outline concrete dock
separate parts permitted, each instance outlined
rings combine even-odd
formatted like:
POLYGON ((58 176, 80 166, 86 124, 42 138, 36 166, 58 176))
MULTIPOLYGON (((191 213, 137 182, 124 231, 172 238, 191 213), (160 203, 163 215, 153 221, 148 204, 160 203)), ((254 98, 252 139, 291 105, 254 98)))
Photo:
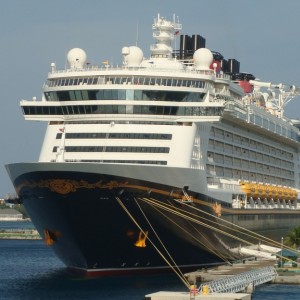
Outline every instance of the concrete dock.
MULTIPOLYGON (((267 282, 271 283, 286 284, 300 284, 300 268, 284 268, 282 269, 274 268, 274 260, 263 260, 253 260, 245 261, 231 265, 223 265, 213 268, 200 270, 185 274, 185 277, 191 285, 195 285, 198 287, 202 284, 207 282, 207 287, 210 283, 208 282, 215 282, 221 279, 226 279, 226 281, 231 281, 239 275, 243 273, 250 272, 257 270, 269 268, 273 269, 275 278, 267 282)), ((255 284, 253 280, 252 290, 251 287, 241 290, 244 293, 230 293, 232 292, 224 293, 223 292, 217 293, 211 292, 207 294, 200 291, 195 295, 188 292, 174 292, 162 291, 155 293, 146 295, 144 299, 147 300, 181 300, 190 299, 198 300, 196 299, 217 300, 251 300, 251 294, 255 288, 255 284)))
POLYGON ((251 294, 239 293, 212 293, 207 295, 201 294, 195 295, 190 295, 190 293, 184 292, 167 292, 161 291, 156 293, 150 294, 145 296, 144 300, 192 300, 190 299, 201 300, 251 300, 251 294))

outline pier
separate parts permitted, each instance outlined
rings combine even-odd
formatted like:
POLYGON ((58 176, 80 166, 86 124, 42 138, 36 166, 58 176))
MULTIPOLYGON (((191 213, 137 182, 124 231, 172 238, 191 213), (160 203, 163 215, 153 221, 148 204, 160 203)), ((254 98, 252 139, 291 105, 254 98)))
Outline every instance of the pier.
POLYGON ((19 239, 36 240, 41 239, 41 236, 39 234, 36 229, 6 229, 4 230, 0 230, 0 239, 19 239))
POLYGON ((274 260, 249 260, 227 265, 223 265, 208 269, 199 270, 185 274, 185 278, 187 279, 191 286, 190 292, 175 292, 161 291, 151 294, 145 296, 144 300, 169 300, 173 299, 177 300, 194 299, 215 299, 234 300, 241 299, 246 300, 251 299, 251 295, 254 291, 256 286, 266 283, 279 284, 291 284, 295 285, 300 284, 300 268, 278 268, 274 260))
POLYGON ((163 292, 159 292, 151 294, 145 296, 144 300, 192 300, 190 299, 201 300, 233 300, 251 300, 251 295, 249 294, 241 293, 235 294, 237 293, 215 293, 208 295, 199 294, 191 297, 190 293, 186 292, 165 292, 161 291, 163 292))

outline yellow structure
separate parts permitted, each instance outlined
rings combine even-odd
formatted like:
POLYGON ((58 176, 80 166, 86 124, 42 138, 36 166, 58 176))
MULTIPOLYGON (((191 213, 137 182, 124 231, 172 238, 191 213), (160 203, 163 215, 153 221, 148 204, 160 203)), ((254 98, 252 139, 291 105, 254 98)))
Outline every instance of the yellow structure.
POLYGON ((204 295, 208 295, 209 293, 209 286, 208 285, 204 285, 202 288, 202 294, 204 295))
POLYGON ((284 200, 289 201, 287 200, 293 201, 297 200, 297 191, 290 188, 283 187, 264 184, 260 184, 248 182, 241 181, 240 184, 243 190, 247 195, 248 198, 252 197, 254 199, 258 199, 256 198, 271 200, 271 199, 276 200, 284 200))

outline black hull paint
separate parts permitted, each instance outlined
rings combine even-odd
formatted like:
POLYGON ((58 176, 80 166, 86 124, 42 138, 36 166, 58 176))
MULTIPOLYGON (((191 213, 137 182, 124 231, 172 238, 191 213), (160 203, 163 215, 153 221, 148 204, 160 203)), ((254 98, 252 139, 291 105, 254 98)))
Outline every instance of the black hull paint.
MULTIPOLYGON (((163 256, 170 260, 167 252, 171 254, 173 260, 184 270, 188 270, 219 263, 224 259, 230 259, 238 258, 227 249, 240 244, 231 239, 201 225, 193 223, 173 213, 154 207, 141 199, 155 199, 161 203, 171 205, 178 213, 182 209, 195 214, 194 206, 213 214, 212 206, 213 200, 201 194, 188 193, 196 199, 201 199, 201 203, 196 202, 188 205, 183 205, 173 200, 181 196, 178 188, 134 179, 94 173, 53 171, 43 172, 38 171, 24 174, 15 179, 14 184, 19 196, 38 231, 45 240, 53 249, 58 257, 71 269, 95 275, 135 274, 139 273, 162 272, 170 269, 163 256), (135 245, 139 238, 145 241, 145 247, 139 247, 135 245), (145 237, 145 233, 155 246, 145 237), (128 215, 121 204, 128 210, 128 215), (161 245, 161 240, 166 249, 161 245), (161 252, 161 256, 155 247, 161 252)), ((291 228, 295 227, 297 222, 295 215, 284 214, 277 217, 278 224, 262 227, 266 219, 255 223, 257 231, 272 237, 278 239, 291 228)), ((253 227, 253 222, 247 222, 247 217, 241 219, 237 213, 224 212, 223 218, 243 226, 253 227)), ((214 217, 210 217, 214 221, 218 220, 214 217)), ((256 213, 253 218, 259 218, 256 213)))

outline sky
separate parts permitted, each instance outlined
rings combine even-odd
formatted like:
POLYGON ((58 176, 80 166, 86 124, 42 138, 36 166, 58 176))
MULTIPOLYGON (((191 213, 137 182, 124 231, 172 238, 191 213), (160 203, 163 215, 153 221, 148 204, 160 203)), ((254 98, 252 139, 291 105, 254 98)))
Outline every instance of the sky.
MULTIPOLYGON (((0 199, 15 192, 5 169, 5 164, 17 162, 37 162, 43 141, 46 125, 42 122, 24 120, 19 103, 23 99, 29 100, 33 97, 41 98, 43 84, 46 80, 52 62, 56 63, 58 69, 64 69, 66 62, 66 54, 71 48, 78 47, 84 49, 91 64, 98 64, 107 59, 114 64, 122 64, 121 48, 125 46, 137 45, 143 49, 145 58, 150 55, 149 46, 153 44, 152 29, 153 19, 159 14, 169 19, 176 15, 183 27, 180 34, 199 34, 206 38, 206 48, 219 52, 226 58, 236 58, 240 63, 240 71, 253 74, 262 81, 300 85, 300 0, 294 0, 187 0, 183 1, 155 0, 10 0, 0 2, 0 104, 0 199)), ((291 118, 300 118, 300 96, 286 106, 286 115, 291 118)))

